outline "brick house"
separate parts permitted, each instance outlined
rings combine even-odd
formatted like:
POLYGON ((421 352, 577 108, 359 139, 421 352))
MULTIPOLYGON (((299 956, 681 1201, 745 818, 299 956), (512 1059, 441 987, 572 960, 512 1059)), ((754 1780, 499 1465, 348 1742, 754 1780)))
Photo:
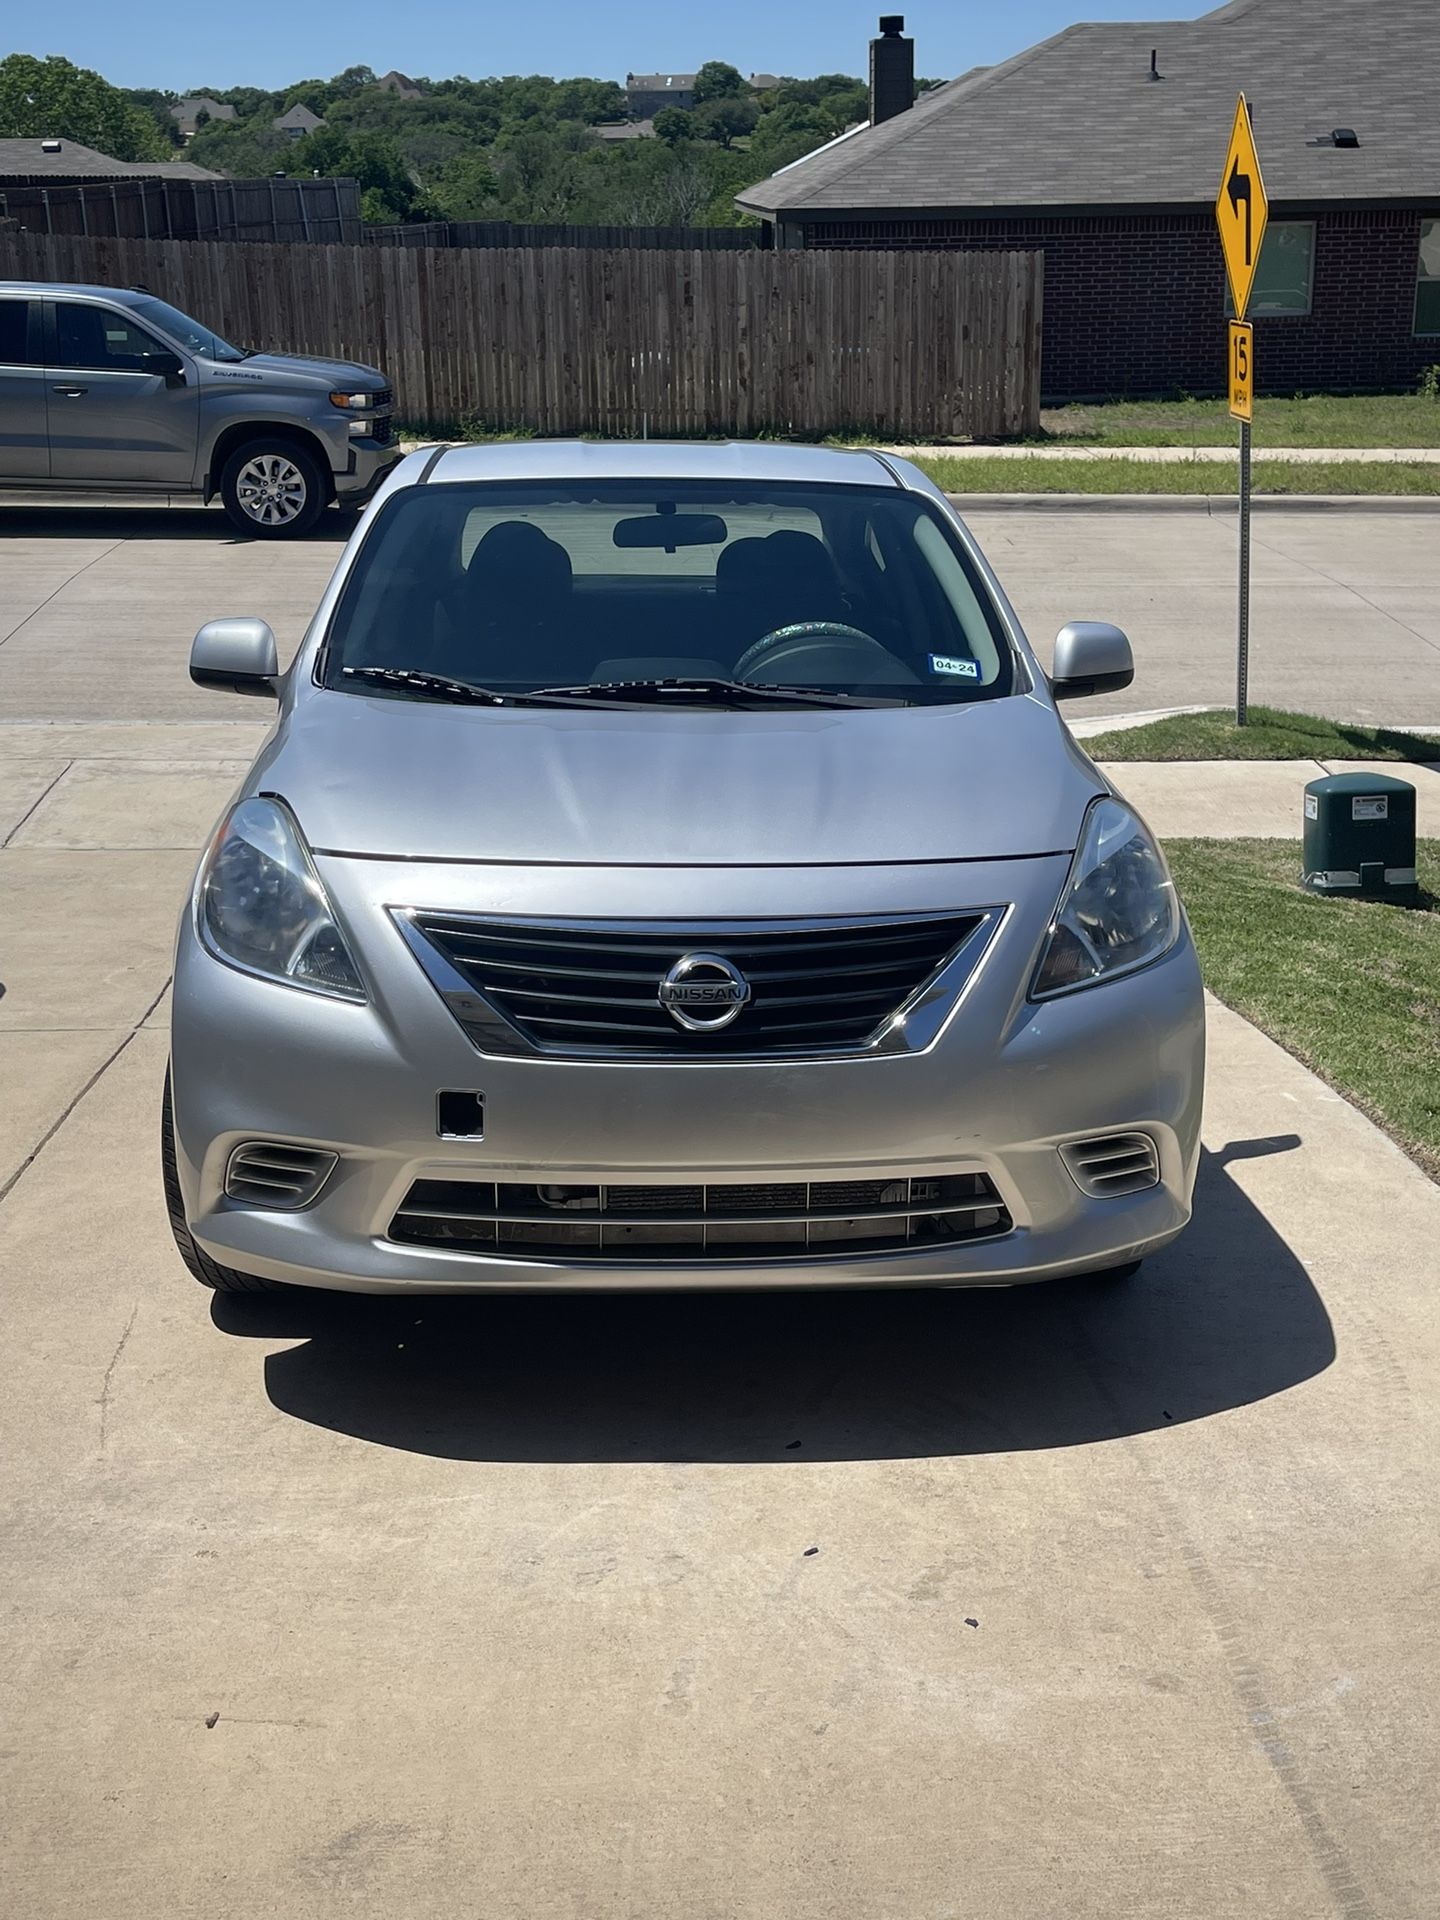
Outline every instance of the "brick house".
POLYGON ((648 120, 667 107, 690 108, 694 103, 695 74, 641 74, 627 73, 625 88, 628 111, 635 120, 648 120))
POLYGON ((1224 389, 1227 293, 1212 209, 1238 91, 1246 90, 1272 212, 1251 305, 1260 391, 1402 389, 1440 358, 1440 120, 1434 81, 1440 66, 1440 0, 1236 0, 1194 21, 1077 25, 991 69, 976 69, 908 104, 914 49, 891 16, 872 47, 872 121, 738 196, 740 207, 773 223, 778 246, 973 249, 1038 248, 1046 255, 1043 381, 1046 400, 1224 389))

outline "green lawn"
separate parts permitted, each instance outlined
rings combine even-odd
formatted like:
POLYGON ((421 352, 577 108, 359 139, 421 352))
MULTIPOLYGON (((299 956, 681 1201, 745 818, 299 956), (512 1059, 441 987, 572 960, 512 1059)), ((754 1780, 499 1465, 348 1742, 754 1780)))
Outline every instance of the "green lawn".
POLYGON ((1375 1120, 1438 1181, 1440 1177, 1440 897, 1440 840, 1419 843, 1422 908, 1319 898, 1299 888, 1299 842, 1260 840, 1178 840, 1165 847, 1195 935, 1206 983, 1218 998, 1248 1018, 1375 1120))
MULTIPOLYGON (((1002 458, 967 452, 921 459, 916 463, 947 493, 1212 495, 1235 495, 1238 490, 1238 463, 1187 461, 1160 463, 1110 458, 1053 460, 1043 457, 1002 458)), ((1251 482, 1255 493, 1277 495, 1440 495, 1440 464, 1280 462, 1255 459, 1251 482)))
MULTIPOLYGON (((1256 447, 1440 447, 1440 401, 1415 394, 1400 395, 1263 398, 1257 402, 1253 436, 1256 447)), ((1153 402, 1123 401, 1045 409, 1041 415, 1042 438, 1047 441, 1134 447, 1235 445, 1237 430, 1223 400, 1184 399, 1153 402)))
POLYGON ((1087 738, 1082 744, 1093 759, 1109 761, 1313 760, 1379 760, 1440 763, 1440 735, 1427 737, 1389 729, 1368 727, 1252 705, 1245 729, 1237 728, 1231 709, 1172 716, 1131 729, 1123 729, 1087 738))

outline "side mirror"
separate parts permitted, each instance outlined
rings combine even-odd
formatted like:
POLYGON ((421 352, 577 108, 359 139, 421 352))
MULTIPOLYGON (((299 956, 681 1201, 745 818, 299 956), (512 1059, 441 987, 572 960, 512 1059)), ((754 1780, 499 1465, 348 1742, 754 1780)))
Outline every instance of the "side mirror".
POLYGON ((266 622, 258 618, 240 617, 209 621, 197 633, 191 649, 190 676, 195 685, 258 696, 275 695, 279 668, 274 634, 266 622))
POLYGON ((1129 641, 1122 629, 1108 623, 1079 621, 1067 623, 1060 631, 1055 643, 1051 690, 1056 701, 1124 690, 1134 679, 1134 659, 1129 641))

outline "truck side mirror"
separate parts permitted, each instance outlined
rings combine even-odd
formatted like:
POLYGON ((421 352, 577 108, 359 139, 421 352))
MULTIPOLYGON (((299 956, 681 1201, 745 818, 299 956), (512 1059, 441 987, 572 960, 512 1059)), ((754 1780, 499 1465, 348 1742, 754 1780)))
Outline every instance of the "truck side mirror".
POLYGON ((183 362, 177 354, 164 350, 156 350, 145 354, 145 372, 163 377, 166 386, 171 388, 182 387, 186 384, 186 376, 183 362))
POLYGON ((238 617, 209 621, 196 634, 190 654, 190 678, 199 686, 258 696, 275 696, 279 670, 276 642, 269 624, 258 618, 238 617))

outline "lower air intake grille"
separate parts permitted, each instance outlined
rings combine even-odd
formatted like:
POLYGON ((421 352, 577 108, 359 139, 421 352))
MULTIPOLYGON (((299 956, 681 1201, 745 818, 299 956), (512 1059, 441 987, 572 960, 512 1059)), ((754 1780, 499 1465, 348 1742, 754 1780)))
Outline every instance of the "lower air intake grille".
POLYGON ((949 1176, 765 1184, 681 1185, 542 1185, 421 1180, 414 1183, 390 1224, 389 1238, 408 1244, 518 1258, 636 1262, 816 1257, 940 1246, 1000 1236, 1012 1230, 1012 1219, 987 1175, 969 1173, 949 1176))
POLYGON ((1141 1191, 1158 1185, 1160 1178, 1157 1148, 1150 1136, 1136 1133, 1103 1136, 1067 1145, 1060 1151, 1073 1178, 1086 1194, 1098 1198, 1113 1197, 1141 1191))
POLYGON ((337 1162, 337 1154, 324 1150, 267 1141, 250 1141, 233 1149, 226 1171, 225 1191, 228 1198, 246 1205, 293 1211, 308 1206, 318 1195, 337 1162))

